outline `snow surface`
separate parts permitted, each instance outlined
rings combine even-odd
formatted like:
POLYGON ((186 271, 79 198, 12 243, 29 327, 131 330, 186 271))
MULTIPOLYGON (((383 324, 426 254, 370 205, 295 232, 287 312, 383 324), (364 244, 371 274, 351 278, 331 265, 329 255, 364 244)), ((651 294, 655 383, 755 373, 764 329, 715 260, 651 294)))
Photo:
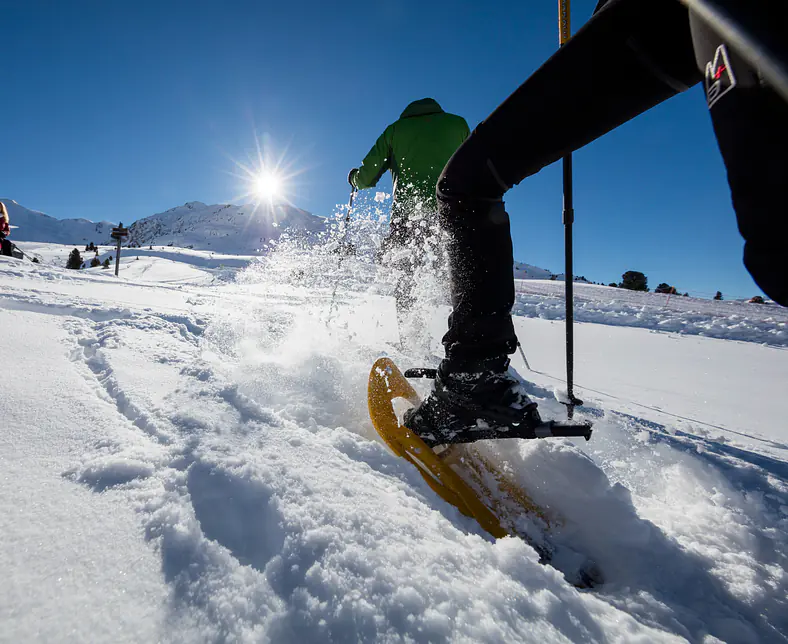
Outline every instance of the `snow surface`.
MULTIPOLYGON (((619 326, 629 326, 725 339, 745 341, 788 347, 788 309, 772 303, 756 304, 739 301, 718 301, 664 294, 638 292, 605 286, 576 283, 574 290, 574 315, 576 321, 619 326)), ((540 280, 516 280, 516 300, 514 311, 516 315, 554 320, 565 320, 564 284, 540 280)))
MULTIPOLYGON (((588 404, 577 414, 595 419, 595 435, 589 443, 564 440, 485 442, 482 448, 551 513, 564 518, 556 536, 597 560, 608 582, 594 591, 578 591, 519 538, 494 539, 432 492, 415 469, 378 442, 366 413, 366 377, 374 359, 386 353, 405 368, 418 362, 400 352, 388 271, 381 274, 360 255, 340 261, 330 247, 308 251, 286 246, 244 268, 210 253, 170 248, 125 255, 119 279, 103 270, 69 271, 59 267, 70 249, 39 245, 42 265, 0 257, 0 323, 5 341, 0 440, 0 577, 0 641, 327 642, 369 641, 458 642, 786 642, 788 629, 788 424, 782 401, 788 376, 784 312, 770 306, 697 302, 662 308, 646 295, 580 284, 576 350, 578 393, 588 404)), ((545 416, 564 417, 555 392, 563 387, 563 334, 555 281, 531 281, 519 284, 516 326, 532 370, 513 358, 545 416)), ((449 310, 435 291, 429 317, 422 323, 435 350, 449 310)))

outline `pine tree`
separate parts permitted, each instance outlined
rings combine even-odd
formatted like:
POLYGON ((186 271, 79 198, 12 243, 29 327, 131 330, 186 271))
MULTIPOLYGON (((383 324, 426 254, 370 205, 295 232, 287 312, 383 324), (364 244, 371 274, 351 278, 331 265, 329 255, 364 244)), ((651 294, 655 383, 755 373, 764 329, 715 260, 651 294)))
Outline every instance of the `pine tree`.
POLYGON ((713 299, 717 301, 721 301, 723 300, 723 296, 721 292, 719 291, 717 291, 713 299))
POLYGON ((670 294, 676 294, 677 292, 676 288, 665 283, 661 283, 656 287, 654 291, 655 293, 670 294))
POLYGON ((102 264, 102 269, 104 269, 105 270, 110 268, 110 258, 105 258, 104 262, 102 264))
POLYGON ((82 268, 83 262, 82 258, 78 249, 76 247, 70 254, 66 266, 67 269, 71 269, 78 270, 82 268))
POLYGON ((101 265, 101 262, 97 254, 92 259, 90 263, 90 267, 93 268, 97 267, 101 265))
POLYGON ((642 272, 634 271, 627 271, 622 276, 622 282, 618 285, 622 288, 638 291, 648 291, 647 277, 642 272))

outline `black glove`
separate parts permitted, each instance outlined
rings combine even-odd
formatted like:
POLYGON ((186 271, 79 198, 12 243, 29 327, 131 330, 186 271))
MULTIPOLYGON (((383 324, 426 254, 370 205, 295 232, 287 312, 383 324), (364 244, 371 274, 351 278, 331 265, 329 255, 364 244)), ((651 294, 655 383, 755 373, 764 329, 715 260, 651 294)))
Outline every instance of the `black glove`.
POLYGON ((357 174, 359 173, 359 169, 358 168, 355 168, 351 169, 348 175, 348 182, 353 188, 357 188, 355 181, 356 181, 357 174))

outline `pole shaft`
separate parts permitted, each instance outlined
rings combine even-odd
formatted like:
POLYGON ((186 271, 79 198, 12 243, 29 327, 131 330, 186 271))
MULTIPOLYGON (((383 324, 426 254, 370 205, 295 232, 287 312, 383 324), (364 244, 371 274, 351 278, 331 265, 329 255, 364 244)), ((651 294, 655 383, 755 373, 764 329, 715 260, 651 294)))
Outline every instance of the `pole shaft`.
MULTIPOLYGON (((574 361, 573 308, 573 288, 574 282, 573 259, 573 228, 574 218, 573 195, 573 171, 572 156, 570 152, 563 160, 563 221, 565 232, 565 272, 566 349, 567 397, 568 395, 567 414, 569 419, 573 418, 574 408, 577 400, 574 395, 573 368, 574 361)), ((570 0, 559 0, 559 43, 561 47, 567 43, 571 36, 570 0)))
POLYGON ((116 255, 115 274, 116 278, 119 274, 119 267, 121 248, 121 239, 122 238, 118 237, 117 242, 116 255))
POLYGON ((570 4, 570 0, 559 0, 559 19, 558 23, 559 29, 559 44, 562 45, 566 43, 571 36, 570 4))
POLYGON ((569 419, 573 418, 574 404, 574 390, 573 375, 574 347, 573 324, 574 320, 573 309, 573 286, 574 282, 573 265, 573 223, 574 219, 572 158, 571 154, 563 159, 564 202, 563 219, 565 230, 565 281, 566 333, 566 356, 567 392, 570 404, 567 406, 569 419))

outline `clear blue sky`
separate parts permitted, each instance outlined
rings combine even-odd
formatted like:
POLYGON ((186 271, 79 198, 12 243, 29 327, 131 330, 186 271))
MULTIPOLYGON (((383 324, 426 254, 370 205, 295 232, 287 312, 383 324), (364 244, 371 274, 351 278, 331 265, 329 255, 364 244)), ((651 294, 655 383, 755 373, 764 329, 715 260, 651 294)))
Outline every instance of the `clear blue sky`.
MULTIPOLYGON (((3 5, 0 195, 54 216, 131 221, 194 200, 210 203, 228 202, 245 190, 232 162, 254 155, 256 134, 273 154, 283 154, 300 173, 291 190, 293 203, 318 215, 330 215, 336 204, 347 201, 346 172, 358 164, 377 137, 410 101, 430 95, 475 126, 557 48, 557 2, 550 0, 481 3, 476 0, 297 2, 254 0, 25 1, 3 5)), ((695 87, 576 154, 576 272, 596 281, 614 281, 627 269, 645 271, 652 288, 664 280, 684 290, 710 296, 716 290, 743 296, 759 292, 741 264, 741 248, 724 172, 700 88, 695 87)), ((517 259, 559 272, 563 263, 560 166, 556 164, 512 190, 507 197, 517 259)), ((572 15, 575 30, 589 17, 596 0, 574 0, 572 15)))

